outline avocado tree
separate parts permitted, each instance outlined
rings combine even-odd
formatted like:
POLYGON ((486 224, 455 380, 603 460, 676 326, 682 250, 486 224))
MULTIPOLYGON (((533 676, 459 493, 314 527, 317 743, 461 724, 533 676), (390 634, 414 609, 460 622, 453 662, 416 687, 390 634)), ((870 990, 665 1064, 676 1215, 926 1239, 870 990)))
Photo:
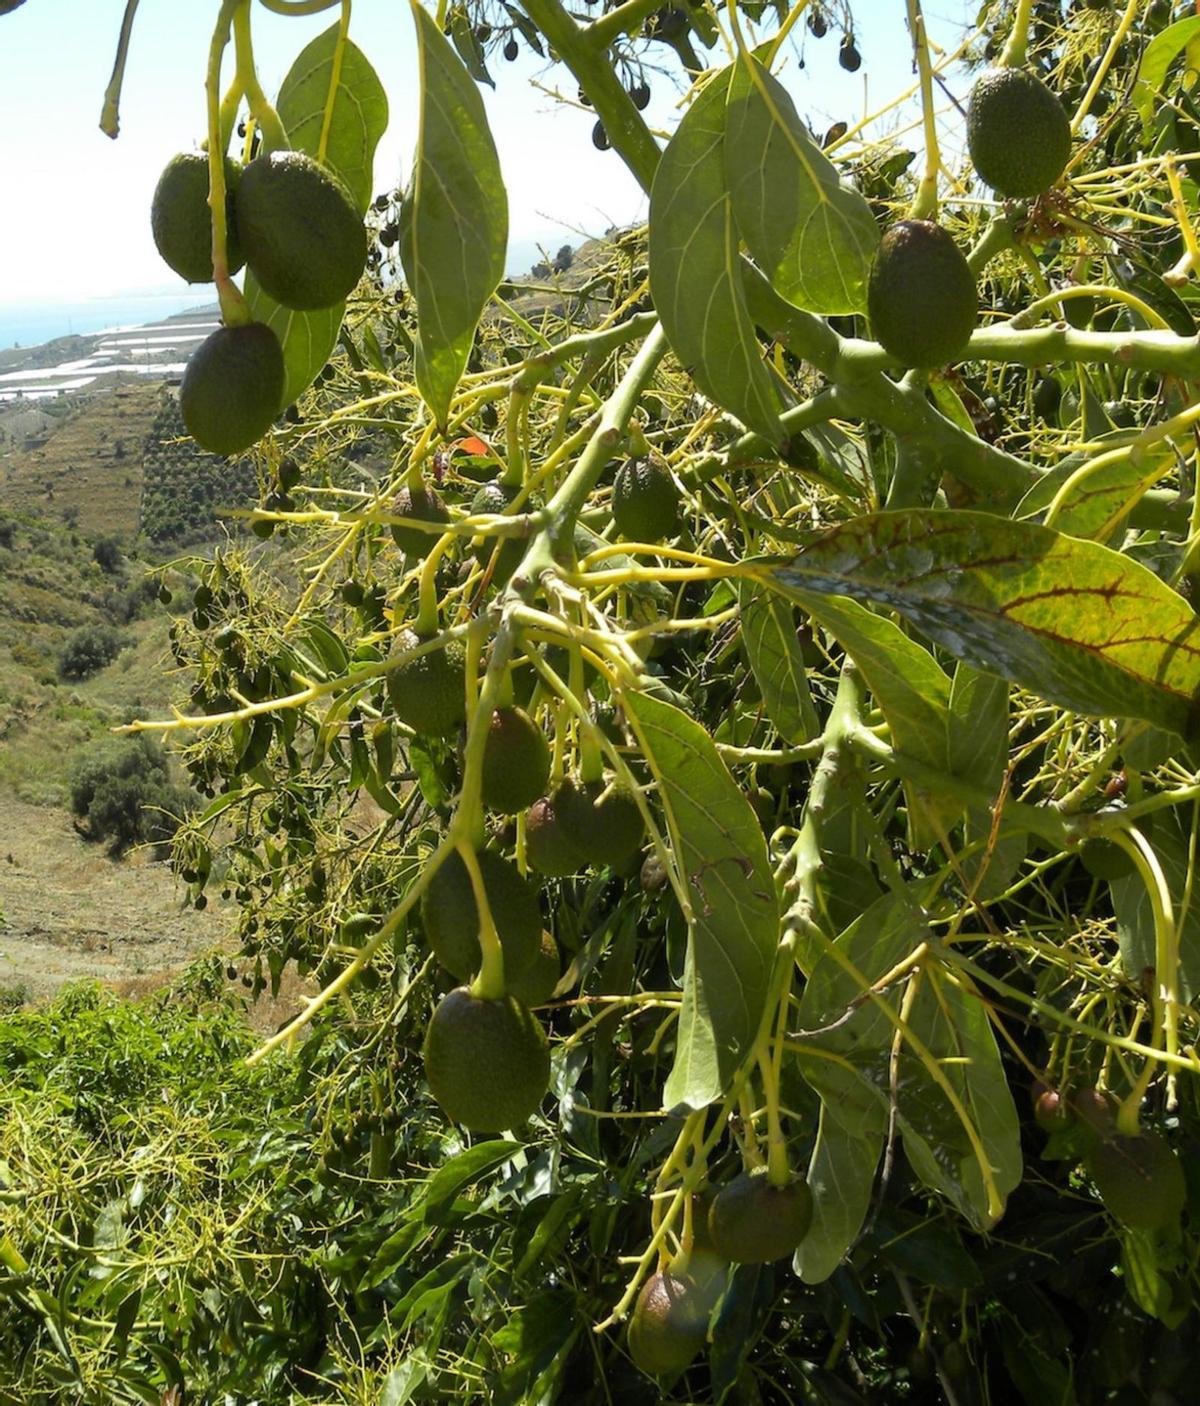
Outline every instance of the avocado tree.
MULTIPOLYGON (((206 449, 255 453, 265 484, 253 531, 285 540, 284 558, 219 553, 173 643, 193 682, 187 712, 133 725, 175 738, 209 803, 176 839, 198 899, 219 855, 262 984, 294 965, 314 983, 302 1009, 253 1059, 344 1041, 347 1087, 371 1088, 370 1117, 321 1152, 322 1176, 400 1189, 339 1245, 329 1271, 365 1343, 395 1347, 382 1399, 851 1401, 1138 1400, 1185 1387, 1197 1256, 1182 1149, 1195 1146, 1197 758, 1200 627, 1190 601, 1197 570, 1195 291, 1200 23, 1157 2, 987 5, 954 54, 930 47, 918 0, 863 17, 912 47, 921 111, 918 154, 860 124, 817 140, 801 116, 797 44, 838 43, 844 68, 859 67, 852 15, 843 5, 608 3, 585 16, 553 0, 414 7, 420 136, 404 190, 372 201, 371 159, 388 107, 343 3, 337 22, 301 53, 272 105, 255 77, 249 0, 223 0, 208 65, 207 182, 176 157, 155 213, 189 278, 202 225, 225 324, 193 357, 182 387, 184 421, 206 449), (647 227, 616 234, 539 302, 505 281, 506 195, 477 84, 523 47, 547 57, 649 196, 647 227), (651 131, 642 114, 665 66, 684 95, 673 131, 651 131)), ((262 0, 280 15, 330 8, 323 0, 262 0)))

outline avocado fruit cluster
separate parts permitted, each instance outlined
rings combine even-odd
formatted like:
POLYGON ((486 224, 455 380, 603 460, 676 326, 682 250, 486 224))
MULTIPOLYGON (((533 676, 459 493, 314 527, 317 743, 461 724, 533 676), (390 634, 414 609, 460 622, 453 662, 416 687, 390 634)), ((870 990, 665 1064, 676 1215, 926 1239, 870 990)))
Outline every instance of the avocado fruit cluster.
POLYGON ((346 188, 329 169, 301 151, 276 151, 257 156, 245 169, 238 184, 235 203, 239 236, 248 266, 266 292, 279 303, 294 310, 314 310, 332 306, 348 296, 360 279, 366 265, 367 239, 365 227, 346 188))
POLYGON ((967 133, 969 154, 980 178, 997 194, 1007 198, 1031 198, 1040 195, 1058 181, 1069 159, 1071 147, 1070 122, 1061 102, 1040 78, 1024 69, 1000 68, 983 73, 973 88, 968 108, 967 133))
POLYGON ((231 455, 243 452, 265 434, 278 414, 285 384, 285 369, 282 347, 274 331, 263 322, 217 328, 193 353, 186 366, 180 387, 180 409, 185 426, 200 447, 214 454, 231 455))
POLYGON ((499 814, 514 815, 526 809, 542 795, 549 777, 550 751, 546 736, 522 708, 509 706, 493 710, 482 758, 482 801, 488 809, 499 814))
MULTIPOLYGON (((388 694, 395 716, 419 735, 443 738, 454 733, 466 718, 465 681, 466 658, 464 646, 456 641, 452 641, 443 648, 429 651, 397 665, 389 671, 387 678, 388 694)), ((399 631, 394 642, 394 653, 403 654, 419 646, 423 641, 413 630, 399 631)))
MULTIPOLYGON (((461 857, 455 852, 440 865, 421 898, 421 914, 427 940, 441 964, 460 981, 470 980, 480 969, 482 958, 479 940, 479 912, 469 874, 461 857)), ((533 963, 541 947, 543 928, 537 896, 515 866, 499 855, 485 849, 477 854, 489 908, 503 949, 506 979, 513 980, 533 963)))
MULTIPOLYGON (((169 267, 189 284, 213 282, 211 217, 209 203, 210 162, 206 153, 180 153, 171 159, 161 174, 151 200, 151 230, 157 250, 169 267)), ((237 231, 235 196, 242 172, 240 164, 225 156, 224 161, 227 266, 230 274, 238 273, 244 262, 237 231)))
POLYGON ((813 1199, 807 1181, 796 1177, 785 1185, 777 1185, 770 1180, 765 1166, 741 1174, 722 1188, 713 1199, 709 1212, 708 1227, 712 1245, 718 1254, 733 1263, 755 1264, 772 1262, 792 1255, 808 1233, 812 1221, 813 1199))
POLYGON ((927 220, 903 220, 890 227, 882 238, 873 263, 868 284, 868 312, 874 336, 889 353, 907 366, 929 369, 957 360, 965 349, 976 324, 978 301, 976 282, 964 255, 947 230, 927 220))
POLYGON ((436 1007, 427 1028, 423 1046, 424 1067, 430 1091, 448 1117, 472 1131, 487 1132, 519 1127, 536 1111, 548 1089, 550 1067, 547 1037, 540 1023, 523 1004, 510 995, 494 1001, 475 996, 464 986, 445 994, 436 1007))
POLYGON ((616 474, 612 495, 612 515, 620 536, 633 541, 656 542, 675 534, 679 524, 679 495, 674 480, 664 465, 650 458, 632 458, 623 463, 616 474))

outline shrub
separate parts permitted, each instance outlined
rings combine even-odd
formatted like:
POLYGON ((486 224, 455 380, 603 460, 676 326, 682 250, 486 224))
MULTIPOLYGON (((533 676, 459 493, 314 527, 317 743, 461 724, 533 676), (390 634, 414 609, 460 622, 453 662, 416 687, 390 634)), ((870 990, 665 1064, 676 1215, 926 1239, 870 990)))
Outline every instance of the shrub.
POLYGON ((171 781, 167 759, 159 745, 146 736, 132 739, 106 739, 89 747, 81 756, 70 783, 71 811, 85 822, 89 839, 109 842, 118 852, 138 843, 168 844, 195 800, 190 790, 171 781))
POLYGON ((96 540, 93 550, 93 558, 106 574, 114 574, 119 570, 123 560, 122 545, 117 537, 109 535, 96 540))
POLYGON ((124 636, 112 626, 96 625, 84 627, 74 633, 64 647, 59 659, 59 675, 66 680, 82 680, 89 677, 113 661, 124 646, 124 636))

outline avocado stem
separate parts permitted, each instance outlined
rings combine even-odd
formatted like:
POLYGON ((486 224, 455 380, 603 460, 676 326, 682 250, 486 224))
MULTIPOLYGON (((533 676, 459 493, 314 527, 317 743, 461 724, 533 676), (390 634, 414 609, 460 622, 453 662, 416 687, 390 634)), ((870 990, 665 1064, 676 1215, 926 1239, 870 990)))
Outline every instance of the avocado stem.
POLYGON ((937 137, 931 66, 924 22, 919 0, 906 0, 908 22, 918 71, 922 110, 925 150, 924 170, 909 211, 909 218, 936 221, 938 217, 938 180, 940 168, 940 151, 937 137))
POLYGON ((266 96, 259 82, 253 56, 249 0, 240 0, 233 14, 233 25, 237 62, 237 77, 244 90, 249 109, 262 131, 264 155, 279 150, 288 150, 290 145, 285 129, 275 109, 266 96))
POLYGON ((1026 60, 1029 28, 1034 0, 1018 0, 1012 26, 1008 39, 997 61, 996 68, 1021 68, 1026 60))
POLYGON ((476 904, 479 923, 478 937, 482 956, 480 971, 470 985, 471 995, 484 1000, 501 1000, 506 992, 503 949, 490 907, 475 847, 469 840, 461 839, 457 842, 457 850, 467 870, 476 904))

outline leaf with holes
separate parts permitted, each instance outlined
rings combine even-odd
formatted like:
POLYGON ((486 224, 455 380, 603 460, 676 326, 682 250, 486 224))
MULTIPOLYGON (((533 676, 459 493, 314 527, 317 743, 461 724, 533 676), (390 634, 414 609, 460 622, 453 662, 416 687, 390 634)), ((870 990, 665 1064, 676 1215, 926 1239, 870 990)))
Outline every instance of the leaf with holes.
POLYGON ((742 790, 726 768, 706 730, 675 707, 632 690, 621 698, 642 752, 657 781, 675 863, 691 907, 683 1002, 677 1035, 675 1063, 664 1090, 664 1107, 701 1107, 720 1096, 757 1038, 771 982, 779 931, 779 915, 772 873, 761 828, 742 790))
POLYGON ((704 394, 777 446, 786 439, 778 418, 781 406, 779 385, 763 359, 743 291, 738 235, 727 190, 724 158, 725 100, 731 72, 727 71, 709 82, 696 98, 665 149, 656 170, 650 198, 649 275, 653 300, 672 348, 704 394))
POLYGON ((824 315, 864 312, 867 281, 880 237, 876 220, 863 196, 846 184, 810 135, 786 90, 756 59, 745 53, 736 65, 728 93, 725 148, 727 182, 737 226, 751 254, 780 296, 799 308, 824 315))
POLYGON ((789 564, 771 569, 777 583, 806 600, 813 595, 845 595, 891 608, 953 655, 1029 689, 1053 703, 1089 715, 1141 719, 1185 736, 1191 731, 1200 679, 1200 621, 1186 601, 1144 566, 1100 544, 1070 537, 1040 525, 971 511, 912 510, 866 514, 819 537, 789 564))
POLYGON ((432 16, 414 2, 420 73, 420 123, 412 179, 402 207, 400 248, 405 277, 416 301, 418 328, 415 363, 417 385, 440 427, 446 429, 452 397, 466 366, 480 317, 503 275, 508 235, 508 206, 498 158, 478 88, 432 16))

